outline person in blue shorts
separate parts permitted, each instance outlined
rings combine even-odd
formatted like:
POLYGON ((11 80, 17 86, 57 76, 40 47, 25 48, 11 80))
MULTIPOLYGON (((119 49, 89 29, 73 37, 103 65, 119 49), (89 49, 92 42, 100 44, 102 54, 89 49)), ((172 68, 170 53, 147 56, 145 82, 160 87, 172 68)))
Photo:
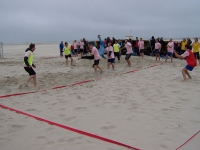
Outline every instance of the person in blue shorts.
POLYGON ((185 47, 185 52, 181 55, 179 55, 175 50, 175 56, 181 59, 185 58, 187 63, 187 65, 182 69, 182 73, 184 80, 182 81, 186 82, 187 81, 186 76, 187 75, 191 80, 192 78, 190 74, 189 74, 188 70, 190 71, 194 70, 192 69, 197 66, 197 64, 194 54, 190 49, 190 45, 186 44, 185 47))

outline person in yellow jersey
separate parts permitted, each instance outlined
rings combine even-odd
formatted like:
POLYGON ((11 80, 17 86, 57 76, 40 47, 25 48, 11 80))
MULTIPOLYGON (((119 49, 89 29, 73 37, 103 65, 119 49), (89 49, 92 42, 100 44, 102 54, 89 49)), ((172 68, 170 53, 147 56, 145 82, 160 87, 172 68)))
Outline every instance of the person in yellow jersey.
POLYGON ((181 53, 182 55, 185 51, 185 46, 187 43, 186 39, 184 38, 182 42, 181 43, 181 53))
POLYGON ((63 49, 63 52, 65 56, 66 62, 66 66, 68 66, 68 56, 71 60, 71 66, 75 66, 73 64, 73 59, 71 55, 70 47, 69 47, 67 42, 65 42, 65 45, 63 49))
POLYGON ((193 52, 195 56, 196 60, 198 60, 200 66, 200 57, 199 53, 200 43, 198 42, 198 38, 194 38, 194 41, 191 45, 193 49, 193 52))
POLYGON ((34 82, 34 87, 37 88, 36 76, 36 72, 32 69, 37 67, 33 64, 33 52, 34 52, 36 48, 35 49, 35 44, 30 44, 29 49, 27 49, 25 54, 24 61, 24 69, 28 72, 30 76, 26 82, 25 80, 25 86, 29 86, 28 85, 29 82, 32 78, 34 82))
POLYGON ((115 40, 115 44, 113 46, 115 59, 117 56, 118 60, 118 64, 120 61, 120 45, 119 45, 117 40, 115 40))

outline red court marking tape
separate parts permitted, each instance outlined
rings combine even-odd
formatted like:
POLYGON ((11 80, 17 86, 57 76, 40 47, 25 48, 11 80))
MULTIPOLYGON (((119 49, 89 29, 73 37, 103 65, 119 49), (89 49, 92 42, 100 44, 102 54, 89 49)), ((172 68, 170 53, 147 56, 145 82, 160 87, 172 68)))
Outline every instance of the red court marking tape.
POLYGON ((125 147, 135 150, 140 150, 140 149, 124 144, 113 140, 102 137, 94 134, 90 133, 80 130, 70 127, 54 122, 38 117, 24 112, 8 107, 4 105, 0 104, 0 107, 4 109, 8 109, 8 110, 16 112, 16 113, 24 115, 35 119, 49 124, 52 125, 62 128, 63 128, 67 130, 71 130, 70 131, 78 133, 83 135, 88 136, 92 138, 94 138, 110 143, 125 147))
MULTIPOLYGON (((89 82, 96 81, 98 81, 104 78, 100 78, 100 79, 93 80, 89 80, 78 82, 75 83, 70 85, 66 85, 56 86, 50 89, 46 89, 37 91, 27 92, 12 94, 11 94, 0 96, 0 100, 2 98, 6 98, 10 97, 23 95, 28 94, 36 93, 41 92, 46 92, 48 90, 53 90, 67 87, 68 86, 73 86, 83 84, 89 82)), ((147 68, 142 68, 144 69, 132 70, 125 73, 122 73, 121 75, 130 73, 137 72, 141 70, 145 69, 147 68)), ((157 64, 152 66, 146 67, 149 68, 155 67, 160 65, 162 64, 157 64)), ((118 74, 114 75, 117 76, 117 75, 118 74)))
POLYGON ((184 143, 175 150, 178 150, 185 145, 191 140, 198 134, 200 133, 200 130, 189 139, 184 143))

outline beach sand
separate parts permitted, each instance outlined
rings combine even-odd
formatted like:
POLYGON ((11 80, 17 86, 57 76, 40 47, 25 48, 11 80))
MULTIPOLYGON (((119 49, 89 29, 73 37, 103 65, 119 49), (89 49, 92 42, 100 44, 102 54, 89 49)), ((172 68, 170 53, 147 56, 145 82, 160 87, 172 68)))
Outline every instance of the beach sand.
MULTIPOLYGON (((61 124, 82 130, 114 140, 145 150, 171 150, 175 149, 182 144, 200 129, 200 103, 199 99, 200 95, 199 89, 200 79, 200 67, 196 67, 191 74, 193 78, 186 83, 182 82, 181 70, 186 64, 185 60, 175 59, 173 63, 170 62, 161 64, 156 62, 154 57, 145 57, 143 61, 140 57, 132 56, 131 58, 132 66, 128 68, 122 55, 121 63, 115 63, 115 71, 107 70, 107 61, 101 58, 100 65, 104 70, 103 74, 99 73, 95 76, 92 66, 94 60, 78 60, 74 57, 74 62, 75 66, 66 67, 64 58, 59 57, 58 45, 54 44, 38 44, 36 47, 34 61, 37 67, 36 70, 39 89, 34 89, 32 83, 29 83, 29 89, 23 85, 24 81, 29 75, 23 70, 23 58, 27 45, 5 45, 4 50, 6 59, 0 59, 0 95, 4 95, 14 93, 48 89, 46 92, 38 92, 38 93, 0 99, 1 104, 53 121, 61 124), (50 88, 61 85, 70 85, 76 82, 93 79, 96 81, 74 86, 68 86, 65 88, 53 90, 50 88), (136 72, 127 74, 122 74, 128 71, 137 69, 144 68, 136 72), (50 59, 43 59, 50 56, 55 57, 50 59), (155 64, 159 66, 146 68, 155 64), (101 79, 98 81, 94 79, 101 79)), ((74 150, 84 149, 93 150, 125 150, 126 148, 88 137, 54 126, 27 117, 4 109, 0 109, 0 150, 6 150, 10 149, 19 150, 39 150, 69 149, 74 150)), ((191 150, 197 150, 199 147, 200 136, 197 136, 193 142, 191 150)), ((165 62, 162 58, 160 62, 165 62)))

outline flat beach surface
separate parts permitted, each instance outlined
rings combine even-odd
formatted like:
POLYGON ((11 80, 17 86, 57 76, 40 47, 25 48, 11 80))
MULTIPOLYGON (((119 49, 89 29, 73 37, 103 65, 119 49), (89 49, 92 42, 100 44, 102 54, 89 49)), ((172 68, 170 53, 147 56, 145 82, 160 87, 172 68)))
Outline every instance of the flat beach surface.
MULTIPOLYGON (((124 143, 143 150, 174 150, 188 139, 200 129, 200 67, 196 67, 191 73, 193 79, 183 84, 181 70, 186 64, 185 60, 174 59, 174 63, 167 62, 166 64, 162 58, 160 63, 156 62, 154 57, 149 57, 145 56, 144 60, 136 56, 131 57, 132 66, 128 68, 123 55, 120 63, 115 63, 115 71, 107 70, 107 60, 101 59, 100 64, 104 71, 102 75, 98 72, 95 76, 92 66, 94 60, 78 60, 74 57, 74 62, 75 66, 66 67, 64 58, 59 58, 59 53, 58 44, 36 44, 36 50, 34 53, 34 63, 37 67, 35 70, 37 74, 38 89, 34 89, 31 81, 28 88, 23 85, 28 76, 23 67, 23 60, 26 49, 28 45, 4 45, 4 53, 5 59, 0 59, 0 96, 9 94, 34 91, 47 90, 44 92, 38 92, 30 94, 0 99, 0 104, 8 106, 45 119, 111 139, 124 143), (79 85, 71 86, 74 83, 86 80, 94 80, 94 81, 79 85), (67 87, 58 89, 51 89, 54 87, 63 85, 67 87), (125 73, 132 70, 138 70, 138 71, 126 74, 125 73)), ((0 150, 62 150, 78 150, 82 149, 93 150, 125 150, 126 148, 78 134, 16 113, 5 109, 0 108, 0 150)), ((186 145, 187 149, 196 150, 200 147, 200 135, 198 135, 186 145)))

